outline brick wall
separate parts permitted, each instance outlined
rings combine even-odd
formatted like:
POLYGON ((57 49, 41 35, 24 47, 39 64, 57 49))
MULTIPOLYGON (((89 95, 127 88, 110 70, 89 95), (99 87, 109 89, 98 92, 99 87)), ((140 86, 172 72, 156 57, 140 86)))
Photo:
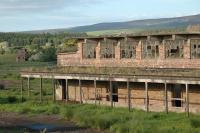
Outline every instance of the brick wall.
POLYGON ((136 47, 136 58, 134 59, 120 59, 120 42, 115 48, 115 55, 116 55, 115 59, 101 59, 100 56, 100 42, 99 42, 97 47, 96 48, 96 58, 94 59, 83 59, 82 56, 82 44, 80 41, 78 44, 78 51, 75 53, 61 53, 57 55, 58 65, 59 66, 88 66, 107 67, 105 66, 112 67, 141 67, 160 68, 200 68, 200 59, 191 59, 190 56, 190 42, 189 38, 187 42, 184 46, 184 58, 180 59, 173 59, 165 58, 165 47, 163 43, 162 42, 159 46, 159 58, 155 59, 146 59, 142 58, 142 47, 141 40, 136 47))

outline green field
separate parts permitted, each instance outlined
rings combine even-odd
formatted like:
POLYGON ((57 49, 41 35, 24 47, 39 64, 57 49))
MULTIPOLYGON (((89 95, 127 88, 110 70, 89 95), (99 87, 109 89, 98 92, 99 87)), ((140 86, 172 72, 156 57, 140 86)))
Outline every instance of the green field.
POLYGON ((22 70, 26 68, 33 68, 31 67, 37 68, 46 66, 46 67, 55 65, 55 63, 53 62, 27 62, 17 63, 15 57, 16 59, 16 54, 6 54, 4 55, 0 55, 0 79, 5 78, 2 76, 10 75, 19 74, 20 70, 22 70))
MULTIPOLYGON (((0 81, 6 81, 6 85, 5 89, 0 90, 0 103, 4 102, 7 100, 13 99, 13 97, 19 98, 20 96, 21 80, 20 75, 20 71, 24 69, 31 68, 37 68, 46 67, 50 67, 55 65, 55 63, 49 62, 29 62, 17 63, 15 60, 15 54, 6 54, 4 55, 0 55, 0 81)), ((26 100, 27 99, 35 100, 39 99, 39 81, 40 83, 39 79, 32 79, 30 80, 31 86, 30 91, 31 97, 27 97, 28 92, 27 89, 27 80, 24 81, 24 89, 23 94, 26 100)), ((51 80, 45 79, 43 81, 44 90, 43 91, 44 99, 52 99, 52 93, 51 80)))
POLYGON ((122 29, 118 30, 107 30, 95 31, 87 32, 88 35, 108 35, 119 34, 124 33, 128 34, 141 32, 144 30, 140 29, 122 29))

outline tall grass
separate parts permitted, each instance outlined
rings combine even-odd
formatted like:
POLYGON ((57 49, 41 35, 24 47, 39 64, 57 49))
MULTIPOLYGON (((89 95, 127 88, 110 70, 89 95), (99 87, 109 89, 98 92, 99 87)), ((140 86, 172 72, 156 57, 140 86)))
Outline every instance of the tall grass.
POLYGON ((110 107, 98 106, 90 105, 68 104, 48 102, 44 103, 28 102, 23 103, 9 104, 4 104, 0 106, 0 111, 8 111, 20 113, 25 114, 44 114, 49 115, 56 114, 68 120, 77 122, 80 126, 96 128, 102 130, 106 130, 117 133, 200 133, 200 116, 196 115, 193 115, 189 118, 186 117, 185 114, 177 113, 169 113, 168 115, 164 113, 157 113, 151 112, 147 113, 143 111, 139 110, 133 110, 130 112, 124 108, 115 108, 111 109, 110 107))

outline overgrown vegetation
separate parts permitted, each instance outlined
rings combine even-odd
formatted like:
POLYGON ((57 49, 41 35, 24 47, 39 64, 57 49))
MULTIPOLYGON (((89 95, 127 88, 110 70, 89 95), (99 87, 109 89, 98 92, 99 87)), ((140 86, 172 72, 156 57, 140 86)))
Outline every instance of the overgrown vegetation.
POLYGON ((200 70, 196 69, 167 69, 163 68, 159 69, 147 68, 143 68, 125 67, 127 68, 119 67, 97 67, 81 66, 73 67, 69 66, 61 67, 53 66, 55 67, 51 67, 35 68, 24 69, 24 71, 29 72, 36 72, 34 71, 41 72, 50 72, 59 73, 78 74, 92 74, 111 75, 131 75, 129 76, 138 75, 147 75, 166 76, 178 76, 183 77, 181 76, 188 77, 199 77, 200 71, 200 70))
POLYGON ((85 33, 69 33, 51 34, 47 33, 39 34, 16 33, 0 33, 0 55, 9 54, 15 54, 21 49, 26 49, 28 53, 26 58, 30 61, 38 61, 43 62, 56 61, 56 53, 59 52, 73 52, 77 51, 76 40, 71 38, 75 37, 79 37, 86 36, 88 35, 85 33))
POLYGON ((80 126, 96 128, 102 130, 108 130, 112 132, 119 133, 161 133, 159 132, 166 133, 199 133, 200 127, 200 116, 193 115, 189 118, 186 117, 185 114, 169 113, 168 115, 164 113, 155 113, 151 112, 147 113, 143 111, 139 110, 133 110, 129 113, 127 108, 113 108, 108 107, 91 105, 67 104, 48 102, 41 103, 33 102, 23 102, 25 103, 5 104, 0 105, 0 111, 16 112, 23 114, 44 114, 48 115, 57 114, 66 119, 77 122, 80 126))

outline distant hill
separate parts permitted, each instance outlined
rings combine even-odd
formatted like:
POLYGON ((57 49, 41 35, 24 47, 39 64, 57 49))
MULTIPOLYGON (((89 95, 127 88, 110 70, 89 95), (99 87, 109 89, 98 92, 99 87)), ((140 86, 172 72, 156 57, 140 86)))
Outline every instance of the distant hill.
POLYGON ((123 30, 126 31, 129 29, 137 31, 145 30, 158 29, 172 29, 177 28, 177 29, 181 28, 185 28, 185 30, 187 26, 196 24, 200 24, 200 14, 197 15, 187 16, 182 17, 170 18, 150 19, 141 20, 137 20, 125 22, 116 22, 104 23, 100 23, 92 25, 82 26, 70 28, 58 29, 43 30, 37 31, 30 31, 27 33, 40 33, 44 32, 53 33, 74 32, 94 32, 105 33, 100 31, 110 31, 114 30, 118 32, 123 31, 123 30))

